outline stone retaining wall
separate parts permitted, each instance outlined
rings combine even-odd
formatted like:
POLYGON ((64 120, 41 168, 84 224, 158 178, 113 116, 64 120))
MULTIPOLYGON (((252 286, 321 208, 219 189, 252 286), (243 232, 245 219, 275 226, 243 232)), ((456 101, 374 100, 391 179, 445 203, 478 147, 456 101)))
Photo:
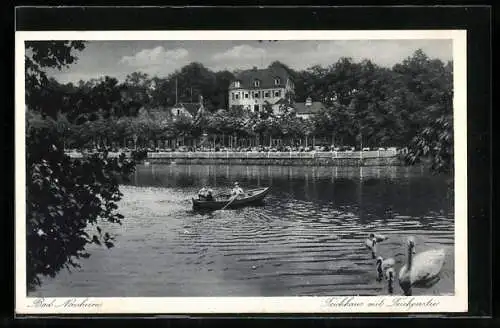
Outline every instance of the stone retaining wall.
POLYGON ((361 159, 359 158, 292 158, 284 159, 262 158, 249 158, 245 159, 229 158, 224 159, 220 158, 157 158, 151 157, 145 160, 151 164, 169 164, 174 163, 178 164, 205 165, 272 165, 295 166, 395 166, 404 165, 404 163, 396 157, 366 158, 361 159))

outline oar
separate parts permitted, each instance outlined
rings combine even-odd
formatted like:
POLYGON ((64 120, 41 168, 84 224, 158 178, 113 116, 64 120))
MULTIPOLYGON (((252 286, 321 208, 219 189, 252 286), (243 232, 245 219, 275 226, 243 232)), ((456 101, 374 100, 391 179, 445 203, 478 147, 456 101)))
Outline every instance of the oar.
POLYGON ((227 207, 236 199, 238 195, 233 196, 232 199, 220 210, 223 210, 227 207))

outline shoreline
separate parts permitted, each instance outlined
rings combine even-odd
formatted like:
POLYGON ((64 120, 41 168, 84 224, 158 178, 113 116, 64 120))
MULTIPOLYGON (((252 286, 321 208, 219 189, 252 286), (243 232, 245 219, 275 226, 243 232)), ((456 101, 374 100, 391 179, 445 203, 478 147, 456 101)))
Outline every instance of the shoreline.
POLYGON ((326 166, 351 167, 374 166, 407 166, 404 162, 396 157, 390 158, 365 158, 361 159, 357 158, 290 158, 286 159, 270 158, 247 158, 249 159, 234 158, 168 158, 149 157, 146 159, 137 163, 145 164, 167 164, 190 165, 258 165, 265 166, 269 165, 286 166, 326 166))
MULTIPOLYGON (((328 166, 351 167, 374 166, 408 166, 404 161, 397 153, 388 151, 357 151, 355 152, 148 152, 144 158, 140 159, 136 159, 137 164, 169 164, 202 165, 270 165, 293 166, 328 166)), ((72 152, 67 154, 73 158, 82 158, 84 154, 72 152)), ((112 158, 121 154, 111 152, 107 155, 112 158)), ((125 153, 128 159, 132 157, 130 152, 125 153)))
POLYGON ((205 152, 183 152, 159 153, 149 152, 142 163, 157 164, 193 164, 216 165, 267 165, 290 166, 351 166, 355 167, 368 166, 404 166, 405 164, 397 155, 395 152, 383 151, 367 151, 361 152, 356 152, 249 152, 219 152, 215 153, 205 152))

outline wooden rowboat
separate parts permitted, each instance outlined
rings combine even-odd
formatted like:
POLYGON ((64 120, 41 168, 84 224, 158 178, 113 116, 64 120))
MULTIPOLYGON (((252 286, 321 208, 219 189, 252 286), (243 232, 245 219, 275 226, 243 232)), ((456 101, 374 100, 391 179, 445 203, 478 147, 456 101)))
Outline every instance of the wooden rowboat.
MULTIPOLYGON (((262 201, 269 191, 271 187, 265 187, 246 191, 243 196, 240 196, 229 204, 226 208, 234 208, 254 204, 262 201)), ((230 202, 232 198, 228 195, 222 195, 223 199, 217 199, 212 201, 208 201, 192 198, 193 205, 193 209, 197 209, 216 210, 224 208, 230 202)))

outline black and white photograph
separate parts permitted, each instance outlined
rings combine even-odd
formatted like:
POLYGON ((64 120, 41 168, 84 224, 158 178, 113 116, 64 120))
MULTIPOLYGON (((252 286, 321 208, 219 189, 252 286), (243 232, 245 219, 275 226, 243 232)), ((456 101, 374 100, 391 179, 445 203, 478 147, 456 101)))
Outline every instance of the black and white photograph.
POLYGON ((208 312, 223 308, 236 312, 284 310, 288 299, 291 311, 341 312, 346 311, 440 311, 467 310, 467 279, 465 34, 460 31, 230 31, 130 33, 94 32, 90 36, 76 32, 22 33, 16 40, 16 167, 24 170, 16 175, 17 190, 16 213, 16 268, 18 305, 26 312, 49 311, 113 312, 113 306, 125 311, 132 308, 131 298, 140 298, 142 312, 178 312, 182 304, 187 312, 208 312), (366 299, 388 308, 370 309, 366 299))

